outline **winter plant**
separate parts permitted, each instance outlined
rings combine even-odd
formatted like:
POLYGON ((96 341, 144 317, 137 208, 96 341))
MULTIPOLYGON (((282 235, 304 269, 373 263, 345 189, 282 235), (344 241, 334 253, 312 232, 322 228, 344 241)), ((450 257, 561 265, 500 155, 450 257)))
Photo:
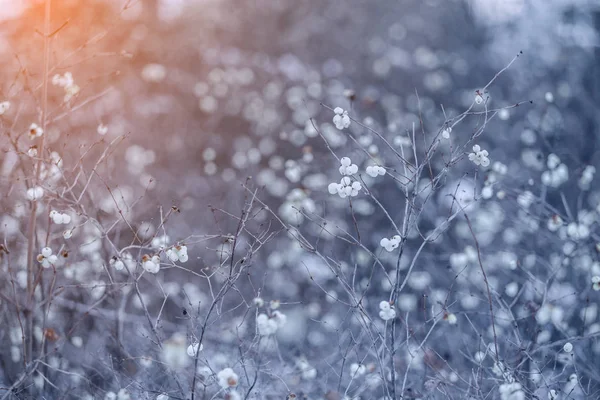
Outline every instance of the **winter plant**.
MULTIPOLYGON (((0 399, 299 399, 350 400, 443 399, 559 400, 599 398, 600 193, 595 187, 597 158, 593 151, 581 156, 557 142, 561 129, 578 122, 568 110, 577 101, 594 102, 574 81, 576 62, 565 80, 524 90, 513 82, 533 79, 527 65, 544 66, 527 51, 503 50, 485 64, 471 54, 402 44, 424 22, 420 19, 385 21, 364 38, 360 30, 332 32, 324 55, 314 45, 332 21, 358 21, 373 10, 301 1, 293 6, 275 2, 252 8, 186 4, 177 16, 157 1, 91 1, 84 8, 79 2, 38 0, 8 22, 6 47, 15 46, 0 87, 1 176, 0 267, 5 278, 0 283, 0 399), (239 43, 257 29, 269 52, 239 43), (273 41, 297 50, 277 54, 273 41), (265 22, 261 29, 246 25, 248 18, 265 22), (194 44, 199 26, 203 26, 202 45, 194 44), (290 24, 280 36, 280 21, 290 24)), ((575 37, 592 46, 587 18, 575 11, 568 18, 546 33, 568 49, 575 37)), ((520 32, 522 1, 510 1, 511 7, 491 1, 472 8, 494 26, 515 20, 512 32, 520 32)), ((559 14, 569 6, 558 1, 540 10, 559 14)), ((437 0, 417 3, 434 13, 437 0)))

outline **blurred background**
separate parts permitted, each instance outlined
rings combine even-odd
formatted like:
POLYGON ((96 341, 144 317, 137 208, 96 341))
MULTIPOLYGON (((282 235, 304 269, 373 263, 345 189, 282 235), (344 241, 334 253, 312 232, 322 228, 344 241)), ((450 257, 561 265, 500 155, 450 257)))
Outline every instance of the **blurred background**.
MULTIPOLYGON (((261 200, 286 221, 319 242, 321 223, 307 224, 304 213, 328 217, 341 231, 353 225, 346 206, 327 194, 327 184, 339 178, 337 161, 330 152, 360 160, 364 152, 383 162, 390 156, 365 127, 381 132, 391 142, 422 121, 424 130, 433 133, 472 104, 475 90, 482 88, 519 53, 523 54, 487 88, 490 107, 507 107, 524 101, 490 121, 478 143, 509 171, 498 185, 511 200, 482 207, 476 226, 484 250, 492 254, 509 251, 521 260, 529 253, 540 253, 549 238, 530 234, 517 213, 519 194, 538 185, 549 153, 557 154, 569 167, 573 178, 579 177, 586 165, 598 165, 600 125, 600 5, 595 0, 466 0, 328 1, 306 0, 56 0, 52 1, 50 76, 70 72, 80 89, 71 101, 63 101, 64 91, 51 85, 47 145, 73 164, 93 142, 107 143, 123 134, 125 138, 102 168, 104 181, 128 204, 143 196, 134 214, 141 223, 156 223, 158 206, 177 206, 182 212, 169 223, 169 236, 178 240, 194 235, 234 232, 236 219, 221 218, 215 223, 215 206, 239 215, 248 194, 241 184, 249 177, 261 200), (331 108, 341 106, 365 126, 352 125, 349 135, 333 128, 331 108), (329 145, 315 132, 317 126, 329 145)), ((281 331, 282 355, 305 356, 322 369, 330 360, 320 359, 319 349, 327 348, 331 331, 324 325, 348 322, 306 275, 306 269, 322 279, 325 288, 336 283, 326 270, 282 233, 255 255, 253 275, 261 287, 244 286, 250 299, 261 293, 288 303, 290 327, 281 331)), ((44 1, 0 0, 0 100, 11 100, 9 131, 23 132, 39 118, 43 64, 44 1)), ((411 291, 417 298, 438 288, 446 288, 454 273, 436 274, 436 268, 448 266, 451 255, 463 250, 468 235, 452 229, 423 260, 428 289, 415 284, 411 291)), ((574 210, 596 206, 600 192, 580 193, 574 178, 561 191, 538 191, 546 203, 536 216, 538 222, 566 204, 574 210)), ((472 165, 462 162, 446 174, 443 187, 420 217, 422 229, 430 229, 448 212, 445 195, 465 176, 472 176, 472 165)), ((385 217, 374 212, 372 204, 357 199, 355 207, 365 243, 374 247, 391 232, 385 217)), ((391 180, 371 186, 371 190, 392 213, 398 206, 401 186, 391 180)), ((328 238, 323 251, 348 263, 366 263, 347 244, 328 238)), ((114 203, 101 184, 91 193, 101 213, 114 213, 114 203)), ((219 262, 212 248, 199 246, 193 261, 198 269, 219 262)), ((503 271, 493 276, 500 288, 512 280, 527 282, 527 274, 503 271)), ((439 333, 440 353, 451 354, 453 340, 467 346, 465 338, 439 333)), ((474 120, 454 129, 457 142, 466 141, 480 121, 474 120)), ((8 182, 16 156, 7 150, 1 156, 4 180, 8 182)), ((216 330, 208 340, 227 348, 227 342, 235 340, 216 330)), ((444 157, 454 151, 448 146, 432 164, 434 171, 445 170, 444 157)), ((178 311, 186 301, 177 287, 171 308, 178 311)), ((255 229, 274 222, 272 218, 258 216, 255 229)), ((326 392, 332 384, 324 377, 315 390, 326 392)), ((3 201, 3 212, 14 216, 13 203, 3 201)), ((180 321, 167 313, 170 333, 180 321)), ((183 284, 183 278, 171 270, 170 281, 183 284)), ((144 346, 131 342, 127 351, 133 353, 144 346)), ((536 330, 531 324, 522 328, 526 337, 536 330)), ((482 185, 472 180, 465 192, 482 185)), ((102 333, 95 321, 88 330, 102 333)), ((382 260, 390 267, 394 260, 383 255, 382 260)), ((390 289, 377 283, 378 294, 390 289)), ((93 161, 84 160, 85 168, 94 168, 93 161)), ((487 320, 482 316, 479 324, 487 330, 487 320)), ((4 201, 15 193, 3 192, 4 201)), ((28 145, 16 143, 24 153, 28 145)), ((575 307, 578 298, 564 306, 575 307)))

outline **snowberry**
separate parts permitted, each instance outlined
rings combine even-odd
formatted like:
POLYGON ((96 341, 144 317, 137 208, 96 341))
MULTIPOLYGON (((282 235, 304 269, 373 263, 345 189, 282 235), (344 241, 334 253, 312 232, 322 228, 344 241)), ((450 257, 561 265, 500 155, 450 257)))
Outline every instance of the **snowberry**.
POLYGON ((32 123, 29 128, 28 133, 29 136, 32 140, 43 135, 43 129, 35 123, 32 123))
POLYGON ((553 232, 557 231, 563 224, 563 220, 562 219, 559 215, 555 214, 548 220, 547 225, 548 230, 552 231, 553 232))
POLYGON ((445 139, 449 139, 452 131, 452 127, 449 126, 443 130, 442 133, 442 137, 445 139))
POLYGON ((317 370, 309 364, 307 360, 303 358, 300 358, 296 363, 297 367, 301 370, 303 379, 308 380, 314 379, 317 375, 317 370))
POLYGON ((448 313, 450 314, 446 314, 444 320, 445 318, 450 325, 455 325, 457 322, 458 321, 456 315, 452 313, 448 313))
POLYGON ((63 238, 66 239, 70 239, 73 235, 73 229, 68 229, 63 232, 63 238))
POLYGON ((41 251, 41 252, 37 257, 37 261, 41 264, 43 268, 49 268, 53 266, 57 263, 58 259, 57 255, 52 254, 52 249, 48 247, 44 247, 41 251))
POLYGON ((53 76, 52 81, 53 85, 62 87, 65 91, 64 102, 67 102, 80 91, 80 87, 77 85, 75 83, 71 73, 67 72, 62 76, 58 74, 53 76))
POLYGON ((351 122, 347 111, 344 110, 340 107, 336 107, 334 110, 335 115, 333 118, 333 122, 338 130, 342 130, 349 127, 351 122))
POLYGON ((117 270, 122 270, 125 266, 124 262, 116 257, 117 256, 115 256, 110 259, 109 264, 117 270))
POLYGON ((48 247, 46 247, 41 250, 41 252, 42 256, 47 257, 48 257, 52 254, 52 250, 48 247))
POLYGON ((50 217, 55 224, 69 224, 71 221, 71 217, 67 214, 63 213, 59 213, 59 212, 55 210, 51 210, 49 214, 50 217))
MULTIPOLYGON (((541 178, 542 183, 546 186, 554 187, 558 187, 564 183, 569 180, 569 173, 568 168, 565 164, 561 162, 560 158, 556 154, 552 153, 548 156, 546 166, 547 164, 548 169, 542 173, 541 178)), ((591 169, 586 175, 589 180, 593 179, 591 169)), ((585 185, 585 178, 584 183, 585 185)))
POLYGON ((148 272, 155 274, 160 270, 160 261, 159 256, 155 255, 152 257, 144 256, 142 260, 142 265, 144 269, 148 272))
POLYGON ((380 318, 381 318, 385 321, 387 321, 395 318, 396 316, 396 312, 392 305, 387 301, 381 301, 379 305, 380 310, 379 313, 380 318))
POLYGON ((165 253, 167 257, 168 257, 170 261, 175 262, 179 261, 183 263, 184 263, 189 260, 188 259, 187 248, 185 245, 178 245, 171 248, 169 248, 165 253))
POLYGON ((340 160, 341 166, 339 167, 339 171, 341 175, 352 175, 357 173, 358 172, 358 168, 356 164, 352 164, 350 158, 346 157, 342 157, 340 160))
POLYGON ((43 197, 44 191, 42 187, 36 186, 38 187, 34 187, 27 189, 27 198, 31 201, 35 201, 40 199, 43 197))
POLYGON ((349 177, 345 176, 341 180, 339 184, 335 183, 328 184, 328 190, 330 194, 338 194, 341 198, 352 197, 356 197, 362 188, 361 182, 355 181, 353 182, 349 177))
POLYGON ((506 382, 508 383, 501 384, 499 388, 500 393, 501 397, 501 400, 525 400, 525 394, 522 389, 522 385, 517 382, 506 382))
POLYGON ((255 297, 253 300, 253 304, 257 307, 263 307, 264 305, 264 300, 260 297, 255 297))
POLYGON ((478 105, 483 103, 485 99, 484 100, 483 94, 484 96, 484 92, 480 90, 476 90, 475 95, 475 99, 474 99, 476 104, 478 104, 478 105))
POLYGON ((262 336, 267 336, 275 334, 279 328, 283 327, 287 321, 287 317, 282 313, 278 311, 274 311, 271 317, 267 316, 266 314, 262 313, 257 316, 256 322, 258 333, 262 336))
POLYGON ((131 398, 131 397, 127 389, 121 388, 117 394, 117 400, 130 400, 131 398))
POLYGON ((394 250, 399 246, 401 239, 400 235, 396 235, 391 238, 390 239, 386 238, 381 239, 380 244, 380 246, 385 248, 388 252, 390 252, 394 250))
POLYGON ((385 168, 375 165, 373 166, 368 166, 366 169, 366 173, 370 176, 374 178, 378 176, 383 176, 387 173, 386 172, 385 168))
POLYGON ((573 351, 573 347, 572 343, 568 342, 564 344, 563 349, 564 352, 569 353, 573 351))
POLYGON ((592 286, 593 290, 598 291, 600 291, 600 276, 596 276, 598 275, 592 277, 592 286))
POLYGON ((106 134, 108 131, 108 126, 104 124, 99 124, 97 128, 97 133, 100 135, 106 135, 106 134))
POLYGON ((474 145, 473 148, 473 152, 469 154, 469 160, 473 162, 476 165, 480 165, 484 167, 485 167, 489 166, 490 162, 489 158, 488 157, 489 154, 487 150, 482 150, 479 145, 474 145))
POLYGON ((269 318, 266 314, 262 313, 257 316, 256 321, 257 328, 259 335, 264 336, 268 336, 274 334, 277 330, 277 324, 274 320, 269 318))
POLYGON ((3 101, 1 102, 0 103, 0 115, 3 115, 10 107, 11 103, 8 101, 3 101))
POLYGON ((238 384, 238 375, 230 368, 225 368, 217 373, 218 384, 224 389, 237 386, 238 384))
POLYGON ((360 376, 365 374, 366 370, 366 369, 365 365, 356 363, 352 363, 350 366, 350 372, 352 377, 360 376))
POLYGON ((203 344, 197 343, 199 342, 194 342, 188 346, 187 351, 188 356, 193 357, 195 357, 198 352, 203 350, 203 344))

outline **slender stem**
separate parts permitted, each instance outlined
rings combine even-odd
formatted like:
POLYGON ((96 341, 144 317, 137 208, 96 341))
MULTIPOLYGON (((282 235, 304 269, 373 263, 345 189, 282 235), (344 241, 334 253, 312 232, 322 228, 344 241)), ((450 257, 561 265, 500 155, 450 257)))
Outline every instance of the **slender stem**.
MULTIPOLYGON (((36 240, 36 228, 37 200, 33 200, 32 204, 28 230, 27 276, 27 283, 28 305, 26 309, 26 362, 31 362, 33 358, 33 321, 34 283, 34 248, 36 240)), ((48 80, 49 63, 50 53, 50 40, 49 36, 51 16, 51 0, 46 0, 45 5, 44 50, 44 60, 42 105, 41 116, 41 122, 42 128, 45 134, 47 128, 48 80)), ((39 180, 44 154, 44 139, 45 135, 42 134, 40 148, 40 158, 37 162, 35 168, 35 179, 32 181, 34 186, 39 185, 39 180)))

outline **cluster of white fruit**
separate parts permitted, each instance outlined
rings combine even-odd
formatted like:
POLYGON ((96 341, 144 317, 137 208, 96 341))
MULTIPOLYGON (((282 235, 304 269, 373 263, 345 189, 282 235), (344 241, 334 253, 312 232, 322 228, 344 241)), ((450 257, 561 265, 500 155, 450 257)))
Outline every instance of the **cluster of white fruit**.
POLYGON ((385 321, 387 321, 395 318, 396 316, 396 312, 394 308, 390 303, 389 301, 381 301, 379 305, 380 310, 379 313, 380 318, 381 318, 385 321))
POLYGON ((52 80, 52 84, 56 86, 62 87, 65 91, 64 102, 69 102, 71 98, 75 96, 80 91, 80 87, 75 83, 71 73, 67 72, 63 75, 57 74, 53 76, 52 80))
POLYGON ((347 175, 352 175, 358 172, 358 167, 351 162, 350 158, 346 157, 342 157, 340 160, 341 165, 339 169, 340 174, 344 175, 339 183, 333 182, 328 185, 328 190, 330 194, 338 194, 342 198, 357 196, 362 188, 361 182, 354 181, 347 175))
POLYGON ((386 173, 386 169, 380 166, 374 165, 372 166, 368 166, 366 169, 366 173, 370 176, 374 178, 378 176, 384 176, 386 173))
POLYGON ((165 254, 169 259, 170 261, 175 262, 179 261, 183 263, 187 262, 188 260, 187 247, 184 245, 178 245, 170 248, 166 250, 165 254))
POLYGON ((54 254, 53 253, 52 249, 48 247, 44 247, 41 251, 41 252, 42 253, 37 256, 37 261, 41 264, 43 268, 49 268, 53 266, 57 263, 58 259, 58 257, 54 254))
POLYGON ((285 325, 287 319, 285 315, 278 311, 274 311, 270 317, 263 313, 259 314, 256 319, 256 324, 258 332, 261 336, 269 336, 275 334, 277 330, 285 325))
POLYGON ((385 248, 388 252, 392 252, 394 250, 399 246, 401 239, 400 235, 395 235, 391 238, 385 238, 381 239, 380 244, 380 246, 385 248))
POLYGON ((71 216, 65 213, 61 213, 55 210, 51 210, 53 211, 50 211, 49 216, 55 224, 69 224, 71 221, 71 216))
POLYGON ((338 130, 342 130, 349 127, 351 123, 351 121, 348 115, 348 112, 344 110, 340 107, 336 107, 334 110, 335 115, 333 118, 333 122, 338 130))
POLYGON ((142 265, 143 267, 147 272, 155 274, 159 272, 160 268, 160 257, 157 255, 152 256, 144 255, 142 259, 142 265))

